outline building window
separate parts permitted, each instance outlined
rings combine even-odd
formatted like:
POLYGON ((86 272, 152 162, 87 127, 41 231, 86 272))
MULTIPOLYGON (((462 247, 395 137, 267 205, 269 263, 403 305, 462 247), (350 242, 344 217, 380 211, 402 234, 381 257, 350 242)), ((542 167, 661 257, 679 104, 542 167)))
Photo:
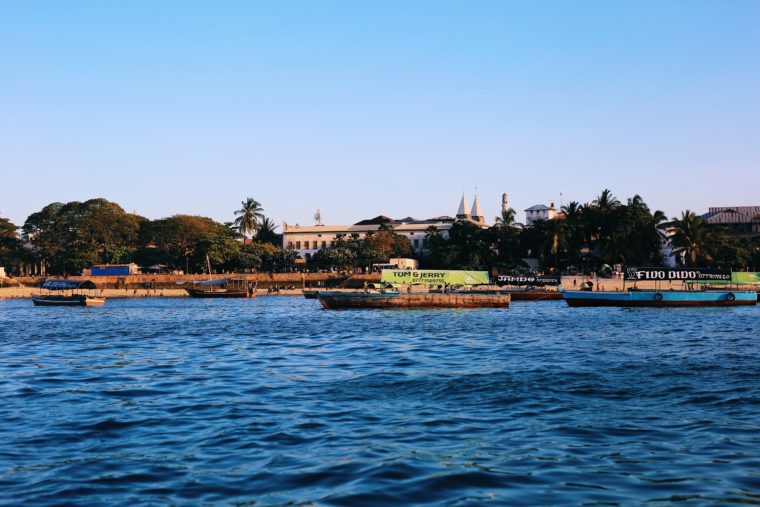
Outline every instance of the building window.
POLYGON ((326 241, 323 240, 321 243, 321 247, 324 248, 326 248, 326 241))
POLYGON ((287 246, 288 249, 292 249, 293 247, 293 243, 292 241, 288 241, 287 246))
POLYGON ((301 249, 301 243, 300 241, 296 241, 296 249, 299 250, 301 249))
POLYGON ((317 249, 318 248, 318 244, 317 240, 314 240, 312 243, 312 247, 313 249, 317 249))
POLYGON ((415 249, 418 248, 419 248, 419 239, 414 239, 413 241, 415 249))

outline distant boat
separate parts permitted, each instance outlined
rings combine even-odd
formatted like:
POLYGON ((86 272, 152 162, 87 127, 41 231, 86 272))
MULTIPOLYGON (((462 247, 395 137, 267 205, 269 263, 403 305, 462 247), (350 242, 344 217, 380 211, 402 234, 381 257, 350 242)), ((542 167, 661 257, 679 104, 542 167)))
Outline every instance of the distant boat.
POLYGON ((317 290, 313 290, 305 289, 302 291, 305 298, 308 299, 317 299, 319 291, 317 290))
POLYGON ((47 280, 41 285, 41 289, 49 292, 47 293, 32 296, 34 306, 103 306, 106 298, 93 296, 82 291, 87 290, 95 290, 96 286, 92 281, 86 280, 47 280))
POLYGON ((569 306, 574 307, 599 307, 603 306, 622 307, 708 307, 731 306, 756 305, 758 300, 757 295, 751 291, 697 291, 675 290, 633 290, 625 292, 562 291, 562 295, 569 306))
POLYGON ((385 309, 396 308, 402 309, 425 308, 509 308, 510 294, 502 294, 446 293, 420 292, 400 293, 395 291, 391 292, 328 292, 320 291, 317 296, 324 308, 331 309, 366 308, 381 308, 385 309))
POLYGON ((192 286, 184 288, 191 298, 242 298, 255 297, 255 288, 249 286, 251 283, 244 280, 232 280, 224 278, 222 279, 206 280, 201 282, 195 283, 192 286))

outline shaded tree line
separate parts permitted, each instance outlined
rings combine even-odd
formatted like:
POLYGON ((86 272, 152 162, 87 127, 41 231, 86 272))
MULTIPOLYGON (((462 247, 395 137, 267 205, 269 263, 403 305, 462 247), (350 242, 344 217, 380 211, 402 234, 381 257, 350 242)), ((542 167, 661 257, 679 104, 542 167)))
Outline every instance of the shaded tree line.
POLYGON ((165 270, 180 270, 192 273, 205 272, 209 263, 214 271, 284 271, 292 269, 295 262, 296 252, 280 249, 281 238, 273 222, 264 215, 259 203, 250 198, 242 202, 242 209, 235 213, 244 219, 224 224, 207 217, 180 214, 165 218, 153 220, 127 212, 117 204, 101 198, 83 202, 53 203, 30 215, 21 228, 22 234, 17 233, 17 227, 6 219, 0 219, 0 263, 17 275, 25 264, 44 265, 46 273, 54 275, 80 274, 82 270, 96 264, 117 264, 134 262, 141 266, 165 270))

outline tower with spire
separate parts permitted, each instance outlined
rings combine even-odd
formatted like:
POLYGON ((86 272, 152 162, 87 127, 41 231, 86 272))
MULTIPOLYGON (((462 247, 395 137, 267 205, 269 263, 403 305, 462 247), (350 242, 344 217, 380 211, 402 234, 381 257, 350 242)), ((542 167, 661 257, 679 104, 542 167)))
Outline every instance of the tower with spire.
POLYGON ((468 210, 465 194, 463 192, 459 207, 456 217, 457 220, 464 220, 472 218, 471 214, 468 210))
POLYGON ((482 211, 479 200, 478 196, 476 193, 474 200, 471 212, 471 219, 474 221, 482 224, 485 223, 485 218, 482 211))

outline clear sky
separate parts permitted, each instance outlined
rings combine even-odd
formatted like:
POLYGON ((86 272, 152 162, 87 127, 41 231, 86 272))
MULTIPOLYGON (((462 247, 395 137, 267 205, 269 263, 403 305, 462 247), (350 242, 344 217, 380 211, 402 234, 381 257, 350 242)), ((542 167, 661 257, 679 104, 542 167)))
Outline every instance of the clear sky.
POLYGON ((476 185, 488 220, 498 213, 501 194, 507 191, 521 221, 528 206, 560 200, 590 201, 607 186, 621 199, 639 192, 650 205, 673 215, 686 208, 704 212, 709 205, 760 205, 760 1, 639 0, 635 1, 289 1, 5 1, 0 1, 0 214, 21 225, 28 214, 51 202, 104 197, 152 219, 180 213, 202 214, 226 222, 247 195, 258 199, 275 222, 310 224, 318 207, 326 223, 349 223, 377 215, 427 217, 455 213, 462 190, 472 199, 476 185))

